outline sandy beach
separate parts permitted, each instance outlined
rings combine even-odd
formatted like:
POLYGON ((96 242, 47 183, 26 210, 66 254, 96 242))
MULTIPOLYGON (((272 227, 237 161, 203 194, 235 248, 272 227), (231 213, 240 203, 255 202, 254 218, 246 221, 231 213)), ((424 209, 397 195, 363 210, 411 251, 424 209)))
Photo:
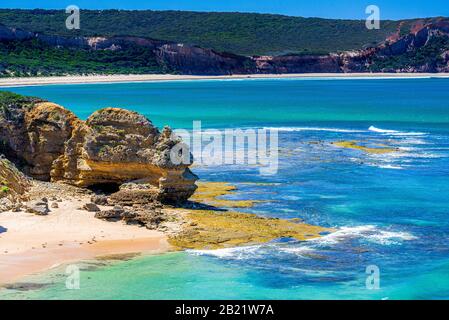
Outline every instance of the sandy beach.
POLYGON ((239 75, 206 76, 200 75, 182 75, 160 74, 130 75, 102 75, 80 76, 34 77, 18 78, 0 78, 0 87, 34 86, 39 85, 66 84, 110 83, 133 82, 144 82, 200 80, 217 80, 250 79, 265 79, 276 78, 280 79, 297 78, 372 78, 425 78, 429 77, 440 78, 449 78, 449 73, 348 73, 344 74, 338 73, 309 73, 305 74, 261 74, 239 75))
POLYGON ((114 254, 135 253, 160 253, 168 251, 170 247, 165 236, 162 232, 151 230, 135 225, 126 225, 123 221, 109 222, 94 218, 94 213, 78 209, 85 201, 71 200, 65 200, 59 204, 59 209, 54 209, 49 216, 38 216, 30 213, 20 212, 4 212, 0 214, 0 284, 15 282, 25 276, 40 272, 65 263, 91 259, 96 257, 114 254))

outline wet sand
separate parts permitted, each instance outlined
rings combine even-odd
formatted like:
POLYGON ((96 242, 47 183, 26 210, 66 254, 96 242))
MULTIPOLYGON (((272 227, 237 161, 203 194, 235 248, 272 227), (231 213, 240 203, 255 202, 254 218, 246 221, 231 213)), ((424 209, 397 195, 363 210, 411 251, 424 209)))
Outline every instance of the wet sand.
POLYGON ((60 203, 58 209, 54 209, 48 216, 38 216, 23 212, 0 212, 0 284, 11 283, 16 281, 25 276, 44 271, 58 265, 78 261, 92 259, 99 256, 128 253, 161 253, 170 250, 166 235, 161 232, 134 225, 126 225, 123 221, 111 222, 105 221, 94 218, 94 213, 76 209, 84 204, 83 202, 66 200, 60 203))

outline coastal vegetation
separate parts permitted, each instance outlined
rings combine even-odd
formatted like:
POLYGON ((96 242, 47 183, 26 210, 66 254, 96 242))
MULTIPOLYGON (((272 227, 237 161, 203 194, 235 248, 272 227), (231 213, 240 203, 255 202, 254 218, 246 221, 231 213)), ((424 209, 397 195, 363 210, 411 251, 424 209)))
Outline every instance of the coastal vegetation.
POLYGON ((449 55, 449 36, 435 36, 430 38, 428 42, 423 46, 412 51, 408 51, 399 55, 379 56, 375 56, 370 67, 370 71, 375 72, 389 72, 387 71, 414 69, 424 66, 431 69, 436 70, 446 65, 446 55, 449 55))
POLYGON ((26 108, 30 106, 35 102, 38 101, 43 101, 38 98, 24 96, 10 92, 6 91, 0 91, 0 119, 5 116, 5 114, 9 109, 10 106, 14 105, 19 104, 26 108))
POLYGON ((261 14, 136 11, 107 10, 103 11, 82 11, 83 22, 81 30, 68 30, 63 26, 66 16, 63 11, 49 10, 0 10, 0 77, 135 74, 175 74, 210 75, 308 73, 395 72, 449 72, 449 19, 443 18, 397 21, 383 21, 381 30, 367 30, 363 21, 353 20, 337 20, 291 17, 261 14))
POLYGON ((116 51, 108 50, 94 50, 66 48, 51 46, 38 40, 30 40, 28 41, 22 41, 0 42, 0 76, 13 76, 17 77, 28 76, 58 76, 70 74, 140 74, 163 73, 174 72, 171 69, 157 62, 154 52, 146 47, 136 46, 130 46, 125 49, 116 51))
POLYGON ((331 52, 357 49, 379 43, 397 30, 401 23, 400 21, 382 21, 382 28, 378 30, 367 30, 364 20, 344 20, 294 17, 281 15, 232 12, 228 13, 210 12, 168 11, 85 10, 81 11, 82 26, 80 30, 69 30, 64 27, 67 14, 62 10, 44 10, 0 9, 0 23, 12 27, 17 27, 30 31, 63 36, 121 36, 126 35, 166 40, 244 55, 279 55, 289 53, 298 53, 331 52))

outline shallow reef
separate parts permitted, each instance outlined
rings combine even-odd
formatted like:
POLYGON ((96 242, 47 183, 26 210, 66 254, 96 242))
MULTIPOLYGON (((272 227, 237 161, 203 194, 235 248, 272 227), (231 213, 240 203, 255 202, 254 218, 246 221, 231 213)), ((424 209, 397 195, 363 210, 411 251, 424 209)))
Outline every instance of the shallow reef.
MULTIPOLYGON (((289 220, 261 217, 257 215, 232 211, 227 211, 220 207, 212 207, 212 209, 204 209, 199 206, 199 209, 185 209, 185 215, 186 223, 181 233, 169 238, 169 242, 176 247, 180 248, 197 249, 216 249, 237 246, 264 243, 277 239, 284 238, 292 238, 301 241, 314 238, 319 237, 321 233, 330 231, 332 230, 320 227, 306 224, 297 219, 289 220)), ((198 192, 190 199, 201 204, 213 206, 226 203, 231 207, 234 200, 225 200, 216 198, 234 193, 238 189, 231 184, 219 182, 203 182, 199 184, 198 192)), ((248 200, 247 203, 252 205, 251 200, 248 200)), ((236 203, 242 202, 236 199, 236 203)))
POLYGON ((386 147, 382 146, 381 148, 377 148, 364 146, 359 144, 358 145, 356 141, 342 141, 338 142, 335 142, 332 144, 338 147, 352 149, 358 150, 371 154, 384 154, 391 153, 399 151, 400 150, 396 148, 386 147))

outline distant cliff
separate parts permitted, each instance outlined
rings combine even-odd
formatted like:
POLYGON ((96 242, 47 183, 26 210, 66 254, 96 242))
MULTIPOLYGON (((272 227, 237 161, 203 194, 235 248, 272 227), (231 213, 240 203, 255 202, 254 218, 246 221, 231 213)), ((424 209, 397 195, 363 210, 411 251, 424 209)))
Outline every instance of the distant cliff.
POLYGON ((382 43, 361 49, 327 54, 293 54, 274 56, 245 56, 168 41, 133 36, 93 37, 68 37, 32 32, 0 25, 0 52, 2 56, 0 71, 0 76, 28 76, 78 74, 96 74, 127 73, 131 74, 154 73, 165 73, 211 75, 246 74, 316 73, 387 72, 449 72, 449 20, 441 18, 428 22, 419 20, 406 27, 402 25, 382 43))

